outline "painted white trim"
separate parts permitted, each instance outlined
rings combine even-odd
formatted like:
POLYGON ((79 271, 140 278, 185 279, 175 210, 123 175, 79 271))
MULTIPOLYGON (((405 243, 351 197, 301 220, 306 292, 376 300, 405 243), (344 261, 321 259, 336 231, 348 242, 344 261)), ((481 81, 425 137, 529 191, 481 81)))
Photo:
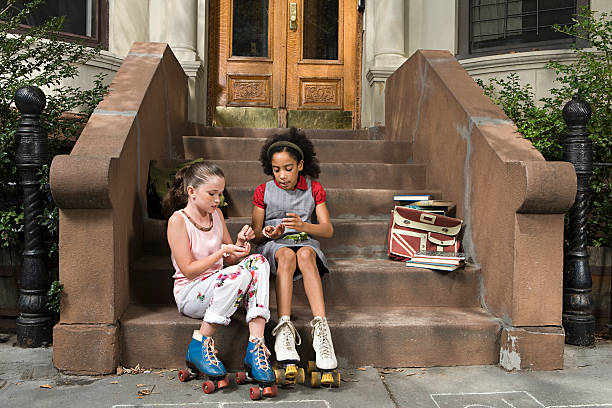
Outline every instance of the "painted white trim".
POLYGON ((514 71, 538 69, 546 69, 545 65, 551 60, 570 63, 576 60, 574 51, 565 49, 567 50, 534 51, 478 57, 459 60, 459 63, 467 70, 470 75, 475 75, 514 71))

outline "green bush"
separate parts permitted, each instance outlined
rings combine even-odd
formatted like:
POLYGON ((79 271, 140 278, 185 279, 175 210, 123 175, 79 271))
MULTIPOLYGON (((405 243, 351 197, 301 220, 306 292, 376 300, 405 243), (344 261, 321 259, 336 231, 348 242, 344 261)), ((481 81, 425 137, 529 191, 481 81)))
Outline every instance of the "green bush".
MULTIPOLYGON (((529 84, 521 85, 518 75, 514 73, 503 79, 490 79, 487 84, 476 80, 486 93, 515 123, 519 132, 539 150, 547 160, 562 160, 562 146, 567 130, 562 114, 563 107, 576 93, 590 103, 593 114, 588 126, 589 136, 593 143, 594 162, 612 163, 612 22, 606 13, 598 13, 584 8, 570 26, 555 26, 555 30, 590 41, 591 47, 580 49, 572 46, 577 61, 567 65, 551 60, 546 66, 556 72, 557 87, 551 89, 551 95, 536 102, 532 88, 529 84)), ((594 246, 612 246, 612 177, 609 166, 595 167, 591 182, 590 210, 588 221, 588 244, 594 246)))
POLYGON ((91 48, 80 44, 61 41, 59 35, 63 25, 63 17, 51 18, 39 26, 31 27, 24 26, 29 16, 44 0, 21 1, 9 0, 6 7, 0 10, 0 228, 1 246, 19 249, 23 242, 23 208, 19 175, 15 163, 15 133, 21 118, 12 101, 17 88, 27 85, 40 86, 46 93, 47 104, 42 116, 42 124, 48 133, 49 151, 48 163, 39 173, 44 201, 44 210, 39 222, 44 232, 44 239, 49 251, 48 267, 53 279, 57 272, 58 211, 52 200, 48 183, 49 165, 56 154, 68 154, 74 145, 82 128, 97 105, 107 91, 107 86, 103 84, 104 77, 100 74, 94 78, 90 89, 85 90, 65 85, 65 80, 77 77, 79 67, 99 54, 99 49, 91 48))

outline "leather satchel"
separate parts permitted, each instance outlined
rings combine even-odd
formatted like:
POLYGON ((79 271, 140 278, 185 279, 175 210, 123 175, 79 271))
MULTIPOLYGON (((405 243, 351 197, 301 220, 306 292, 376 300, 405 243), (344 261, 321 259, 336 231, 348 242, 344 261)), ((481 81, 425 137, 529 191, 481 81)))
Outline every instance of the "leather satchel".
POLYGON ((392 210, 391 220, 388 233, 388 254, 391 259, 402 261, 409 259, 418 251, 455 252, 459 252, 460 246, 458 236, 463 224, 462 220, 446 216, 430 213, 420 210, 398 206, 392 210))

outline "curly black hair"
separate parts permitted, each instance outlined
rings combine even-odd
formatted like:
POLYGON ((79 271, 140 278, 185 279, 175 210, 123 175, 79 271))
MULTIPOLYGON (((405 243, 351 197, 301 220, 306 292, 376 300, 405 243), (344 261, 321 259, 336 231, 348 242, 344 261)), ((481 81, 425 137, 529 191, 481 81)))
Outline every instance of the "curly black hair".
POLYGON ((319 161, 316 155, 313 144, 306 136, 303 131, 291 127, 289 133, 278 134, 267 139, 261 150, 260 156, 260 160, 263 170, 266 175, 273 175, 271 160, 274 153, 285 151, 289 153, 298 163, 302 158, 299 152, 294 148, 286 146, 276 146, 268 152, 269 147, 274 143, 280 141, 288 141, 298 146, 302 150, 304 163, 302 172, 300 170, 300 175, 308 176, 312 179, 318 178, 320 171, 319 161))

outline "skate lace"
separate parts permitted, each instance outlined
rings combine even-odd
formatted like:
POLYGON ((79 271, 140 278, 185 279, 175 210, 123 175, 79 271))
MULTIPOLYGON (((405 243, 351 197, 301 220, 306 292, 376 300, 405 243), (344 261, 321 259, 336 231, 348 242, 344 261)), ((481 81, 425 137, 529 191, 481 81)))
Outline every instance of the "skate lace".
POLYGON ((324 325, 321 321, 317 321, 314 325, 313 330, 313 338, 319 338, 319 352, 323 358, 327 358, 331 356, 331 345, 328 340, 329 336, 327 325, 324 325))
POLYGON ((214 345, 214 341, 212 337, 208 337, 203 343, 203 348, 205 348, 206 352, 205 356, 208 361, 212 364, 216 366, 218 366, 220 362, 216 355, 219 351, 215 349, 214 345))
POLYGON ((265 370, 269 370, 270 368, 268 358, 271 354, 265 345, 262 340, 256 340, 254 348, 249 351, 256 354, 255 359, 255 363, 260 369, 265 370))
POLYGON ((281 340, 283 342, 286 349, 292 351, 294 350, 294 342, 297 346, 301 344, 301 338, 298 333, 291 321, 280 321, 275 327, 272 331, 272 335, 276 336, 278 332, 282 337, 281 340))

